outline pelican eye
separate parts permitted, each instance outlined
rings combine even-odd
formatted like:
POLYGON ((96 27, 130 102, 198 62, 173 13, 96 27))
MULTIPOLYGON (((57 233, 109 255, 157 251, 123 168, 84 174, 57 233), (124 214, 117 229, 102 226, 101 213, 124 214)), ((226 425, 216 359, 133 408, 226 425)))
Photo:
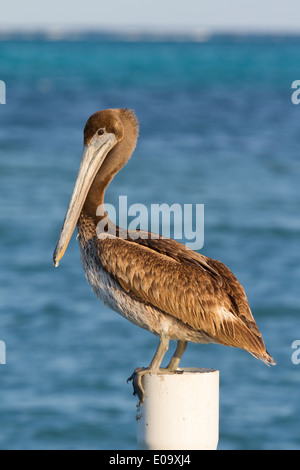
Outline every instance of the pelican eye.
POLYGON ((99 137, 100 136, 104 135, 105 131, 104 129, 100 129, 98 132, 99 137))

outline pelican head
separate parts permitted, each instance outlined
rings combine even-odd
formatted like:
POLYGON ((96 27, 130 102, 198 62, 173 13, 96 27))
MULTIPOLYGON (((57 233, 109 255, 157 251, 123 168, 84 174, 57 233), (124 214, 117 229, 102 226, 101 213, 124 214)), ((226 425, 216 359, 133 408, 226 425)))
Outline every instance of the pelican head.
POLYGON ((115 175, 124 165, 127 162, 135 148, 138 135, 138 123, 133 111, 126 109, 112 109, 97 112, 90 117, 87 122, 84 131, 84 148, 83 155, 78 175, 69 206, 65 218, 59 239, 56 246, 53 258, 55 267, 57 267, 67 248, 83 208, 91 216, 96 216, 96 209, 103 201, 105 189, 115 175))

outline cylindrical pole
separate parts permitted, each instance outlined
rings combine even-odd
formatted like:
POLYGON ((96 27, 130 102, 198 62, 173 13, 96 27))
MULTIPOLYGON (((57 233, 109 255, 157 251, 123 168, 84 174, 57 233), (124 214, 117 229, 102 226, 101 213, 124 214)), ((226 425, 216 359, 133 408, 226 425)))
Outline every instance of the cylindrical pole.
POLYGON ((166 373, 162 370, 157 373, 146 374, 143 378, 143 385, 146 395, 144 403, 137 409, 137 439, 140 448, 150 450, 217 450, 219 435, 219 371, 211 369, 182 368, 179 373, 166 373))

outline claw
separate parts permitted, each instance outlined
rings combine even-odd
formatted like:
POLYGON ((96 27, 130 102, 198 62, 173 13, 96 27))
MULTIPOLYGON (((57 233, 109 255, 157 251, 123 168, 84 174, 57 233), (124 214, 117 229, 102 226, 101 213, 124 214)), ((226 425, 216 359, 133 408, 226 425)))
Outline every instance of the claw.
POLYGON ((127 383, 131 382, 132 380, 133 388, 133 395, 135 396, 137 395, 140 401, 138 406, 142 404, 144 402, 145 396, 145 391, 142 384, 142 378, 148 371, 148 369, 140 367, 140 368, 135 369, 135 370, 131 376, 127 379, 127 383))

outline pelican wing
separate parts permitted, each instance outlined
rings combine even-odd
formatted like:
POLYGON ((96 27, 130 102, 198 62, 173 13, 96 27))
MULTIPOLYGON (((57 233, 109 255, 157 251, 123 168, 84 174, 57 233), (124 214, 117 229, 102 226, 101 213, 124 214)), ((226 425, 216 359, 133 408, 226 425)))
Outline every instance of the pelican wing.
POLYGON ((134 241, 117 238, 105 238, 98 241, 98 247, 99 259, 106 270, 118 281, 122 288, 144 303, 150 304, 181 321, 196 330, 203 331, 215 341, 225 345, 239 347, 246 350, 268 362, 264 345, 261 335, 250 310, 245 292, 239 282, 230 270, 223 264, 217 260, 213 260, 188 249, 183 245, 171 239, 141 239, 134 241))

